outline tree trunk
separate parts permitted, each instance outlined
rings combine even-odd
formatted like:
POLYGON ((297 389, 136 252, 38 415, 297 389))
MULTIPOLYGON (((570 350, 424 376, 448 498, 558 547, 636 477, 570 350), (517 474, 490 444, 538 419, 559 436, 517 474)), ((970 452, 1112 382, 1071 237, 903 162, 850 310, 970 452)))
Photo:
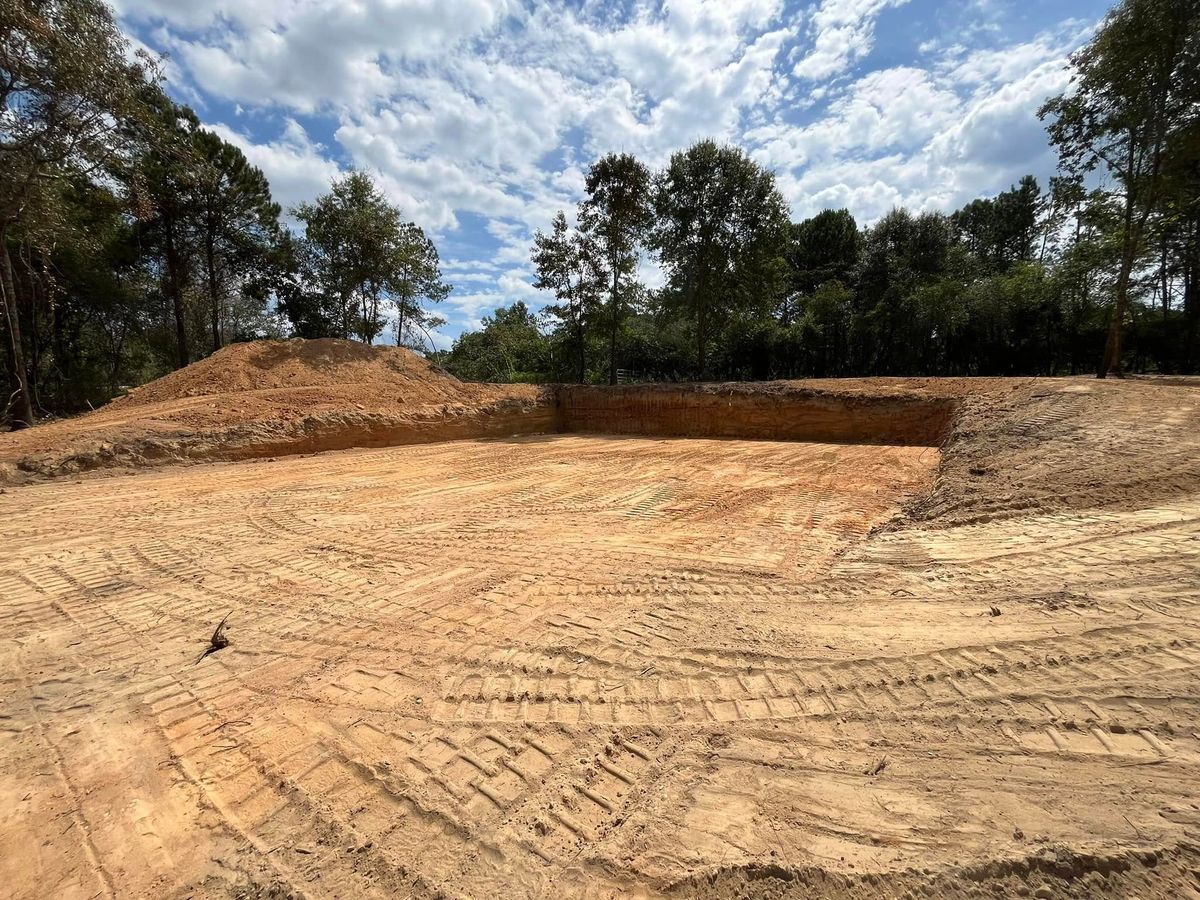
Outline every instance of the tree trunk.
POLYGON ((1168 242, 1165 231, 1161 238, 1161 265, 1160 272, 1164 321, 1168 319, 1170 310, 1170 282, 1168 268, 1168 242))
POLYGON ((577 353, 577 382, 583 384, 586 377, 586 347, 583 323, 581 317, 577 320, 576 327, 577 353))
POLYGON ((350 298, 352 291, 343 290, 339 295, 339 309, 338 332, 337 336, 344 340, 349 339, 351 332, 350 317, 351 319, 350 298))
POLYGON ((369 285, 365 281, 361 287, 362 295, 362 306, 361 315, 362 329, 361 334, 364 343, 371 344, 370 318, 371 292, 369 285))
POLYGON ((209 309, 212 319, 212 352, 216 353, 221 347, 221 297, 217 290, 217 270, 216 249, 212 244, 212 236, 211 229, 204 242, 205 261, 208 265, 209 275, 209 309))
MULTIPOLYGON (((68 351, 63 319, 57 303, 51 306, 49 343, 56 363, 57 375, 54 388, 55 400, 60 406, 65 401, 68 386, 74 381, 78 372, 78 355, 73 348, 68 351), (63 361, 69 360, 69 364, 63 361)), ((120 283, 119 275, 114 275, 115 279, 120 283)))
POLYGON ((220 304, 215 263, 215 250, 211 230, 206 238, 206 258, 208 282, 210 299, 210 307, 213 350, 214 353, 220 349, 222 345, 220 322, 220 304))
POLYGON ((1184 371, 1190 373, 1194 371, 1196 347, 1200 320, 1200 299, 1197 295, 1197 280, 1200 275, 1195 246, 1196 236, 1193 231, 1191 245, 1187 253, 1184 269, 1183 312, 1186 324, 1184 353, 1183 355, 1184 371))
POLYGON ((119 377, 123 359, 123 351, 125 340, 126 330, 123 325, 119 337, 111 341, 109 376, 109 397, 115 397, 119 391, 120 383, 119 377))
POLYGON ((378 307, 379 303, 377 287, 373 282, 370 287, 370 313, 365 336, 367 345, 372 345, 376 331, 378 318, 378 307))
POLYGON ((1121 358, 1123 325, 1128 305, 1129 267, 1125 264, 1124 253, 1116 287, 1116 296, 1110 321, 1102 364, 1098 373, 1098 378, 1105 379, 1109 374, 1120 377, 1120 362, 1121 358))
POLYGON ((166 256, 168 289, 171 296, 176 329, 177 368, 182 368, 188 365, 190 361, 182 293, 181 264, 175 239, 174 220, 168 216, 165 221, 166 256))
POLYGON ((1123 217, 1122 256, 1116 287, 1116 297, 1108 332, 1104 354, 1098 376, 1101 380, 1111 374, 1120 378, 1121 355, 1124 320, 1128 306, 1129 281, 1136 252, 1136 243, 1133 225, 1134 195, 1133 179, 1134 175, 1136 132, 1131 130, 1129 138, 1128 158, 1125 175, 1125 197, 1123 217))
POLYGON ((616 364, 617 338, 619 323, 618 309, 619 299, 619 276, 614 263, 613 268, 613 284, 610 299, 610 312, 609 385, 617 385, 617 368, 616 364))
POLYGON ((41 402, 39 388, 43 355, 43 342, 39 326, 39 310, 43 308, 52 309, 52 304, 47 301, 43 283, 37 273, 31 250, 27 246, 23 262, 27 273, 30 317, 29 356, 26 362, 26 377, 32 406, 35 410, 44 409, 41 402))
POLYGON ((16 430, 31 426, 34 422, 32 400, 26 372, 20 328, 19 315, 6 236, 6 229, 0 229, 0 291, 3 295, 3 305, 6 322, 7 343, 11 396, 4 409, 11 415, 11 429, 16 430))

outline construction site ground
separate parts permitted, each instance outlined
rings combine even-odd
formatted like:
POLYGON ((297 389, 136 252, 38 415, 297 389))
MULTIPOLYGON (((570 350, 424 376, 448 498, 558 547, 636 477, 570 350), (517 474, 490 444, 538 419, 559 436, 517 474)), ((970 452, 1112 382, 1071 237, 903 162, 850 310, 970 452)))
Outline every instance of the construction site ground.
MULTIPOLYGON (((161 410, 186 404, 174 389, 0 441, 9 484, 0 494, 0 884, 11 897, 975 897, 1200 897, 1200 387, 1169 383, 1081 379, 884 380, 743 388, 767 396, 940 398, 956 406, 939 445, 548 432, 357 449, 200 462, 122 450, 147 437, 213 447, 230 424, 216 415, 180 424, 161 410)), ((554 405, 539 389, 469 387, 430 370, 415 397, 399 400, 375 382, 376 405, 355 409, 366 390, 331 385, 348 417, 457 405, 464 421, 499 401, 526 412, 554 405)), ((315 391, 320 385, 260 387, 252 380, 199 388, 203 407, 261 406, 235 424, 273 434, 308 408, 279 413, 281 391, 315 391)))

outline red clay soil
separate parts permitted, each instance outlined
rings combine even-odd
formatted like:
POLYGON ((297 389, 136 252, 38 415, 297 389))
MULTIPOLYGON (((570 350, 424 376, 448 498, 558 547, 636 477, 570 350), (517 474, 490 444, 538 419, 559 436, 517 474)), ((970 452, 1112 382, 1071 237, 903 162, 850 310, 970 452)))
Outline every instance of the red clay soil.
POLYGON ((909 506, 913 517, 959 524, 1008 517, 1025 511, 1101 507, 1143 498, 1149 502, 1200 488, 1200 456, 1187 435, 1200 434, 1197 379, 880 378, 812 380, 747 384, 656 385, 597 388, 463 383, 408 350, 327 339, 254 342, 232 345, 206 359, 135 390, 95 412, 0 436, 0 486, 100 470, 134 469, 163 464, 272 457, 332 450, 559 431, 934 445, 943 450, 935 485, 909 506))
POLYGON ((382 399, 413 405, 450 401, 471 393, 480 386, 468 387, 418 355, 406 349, 330 339, 299 340, 235 343, 200 361, 133 390, 110 404, 109 409, 125 409, 213 395, 312 388, 322 389, 316 396, 328 396, 328 391, 352 388, 366 400, 382 399))

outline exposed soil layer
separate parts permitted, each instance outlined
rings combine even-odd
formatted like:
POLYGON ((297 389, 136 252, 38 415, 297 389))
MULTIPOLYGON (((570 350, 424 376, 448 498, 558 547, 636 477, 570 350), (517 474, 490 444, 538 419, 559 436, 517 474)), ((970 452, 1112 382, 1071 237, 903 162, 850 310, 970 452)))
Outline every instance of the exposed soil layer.
POLYGON ((941 446, 948 437, 959 401, 952 397, 926 397, 903 391, 889 394, 882 390, 871 393, 832 389, 835 382, 815 387, 785 383, 768 384, 650 385, 619 387, 561 386, 558 391, 562 430, 572 432, 699 437, 728 437, 767 440, 793 440, 844 443, 941 446))
POLYGON ((606 391, 463 386, 425 367, 404 384, 378 369, 396 351, 366 351, 354 385, 314 385, 194 395, 196 372, 88 416, 11 437, 5 460, 44 459, 49 474, 93 467, 86 441, 109 441, 103 476, 37 481, 0 491, 0 876, 11 897, 838 897, 1196 897, 1200 867, 1200 389, 1188 385, 1084 380, 878 380, 606 391), (235 461, 127 472, 115 467, 221 456, 235 461), (788 440, 743 440, 758 421, 788 440), (379 448, 282 456, 373 441, 379 448), (311 389, 330 405, 314 410, 296 398, 311 389), (212 639, 226 615, 228 647, 212 639))

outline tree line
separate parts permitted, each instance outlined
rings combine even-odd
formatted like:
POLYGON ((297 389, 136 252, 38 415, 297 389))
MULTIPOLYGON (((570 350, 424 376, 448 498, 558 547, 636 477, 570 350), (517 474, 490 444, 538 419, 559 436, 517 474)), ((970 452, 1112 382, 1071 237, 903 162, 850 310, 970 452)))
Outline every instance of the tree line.
POLYGON ((738 149, 706 140, 675 154, 657 173, 629 154, 607 155, 591 167, 573 225, 562 210, 532 244, 535 285, 554 299, 536 316, 521 301, 497 310, 438 357, 450 371, 471 379, 617 381, 619 372, 636 379, 746 379, 874 375, 1045 375, 1134 371, 1196 372, 1200 360, 1200 4, 1193 0, 1124 0, 1109 13, 1091 42, 1072 56, 1072 86, 1041 109, 1060 169, 1044 189, 1031 175, 995 197, 974 200, 951 214, 897 209, 865 228, 846 210, 829 210, 795 224, 771 173, 738 149), (646 259, 657 262, 664 283, 651 291, 637 276, 646 259))
MULTIPOLYGON (((534 284, 550 301, 536 316, 521 302, 502 307, 433 358, 470 379, 594 381, 871 375, 931 375, 1194 372, 1200 364, 1200 4, 1195 0, 1121 0, 1073 61, 1073 85, 1041 109, 1060 169, 1044 188, 1030 176, 995 197, 976 199, 951 214, 897 209, 865 227, 843 209, 795 222, 773 176, 742 150, 707 139, 677 153, 657 172, 630 154, 608 154, 591 165, 577 210, 560 212, 532 241, 534 284), (648 263, 661 274, 647 285, 648 263)), ((378 340, 428 348, 441 319, 432 311, 448 294, 435 245, 362 171, 336 178, 327 193, 290 211, 299 228, 290 229, 264 175, 240 151, 166 94, 157 60, 131 49, 103 0, 0 0, 0 324, 8 386, 0 418, 19 428, 44 414, 80 410, 237 340, 290 335, 378 340)))
POLYGON ((235 146, 204 127, 192 110, 167 96, 157 60, 133 52, 102 0, 0 0, 0 309, 8 387, 0 419, 21 428, 47 412, 72 412, 109 399, 127 385, 141 383, 239 340, 295 334, 376 340, 391 321, 394 340, 409 341, 441 323, 427 308, 447 295, 435 246, 417 225, 406 221, 363 171, 336 178, 328 193, 291 211, 303 230, 296 235, 284 224, 265 175, 235 146))

